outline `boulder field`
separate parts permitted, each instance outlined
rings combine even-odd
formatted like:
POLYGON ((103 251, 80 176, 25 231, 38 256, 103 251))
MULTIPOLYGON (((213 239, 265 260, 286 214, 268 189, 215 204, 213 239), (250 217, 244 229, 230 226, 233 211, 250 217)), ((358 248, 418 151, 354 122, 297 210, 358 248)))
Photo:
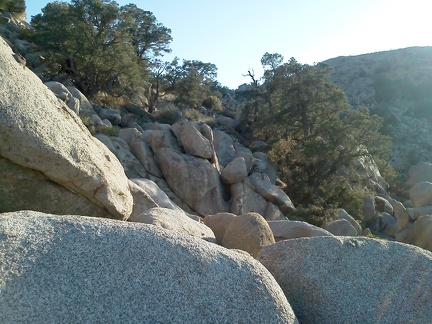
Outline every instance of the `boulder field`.
POLYGON ((52 81, 44 83, 26 67, 16 61, 10 46, 0 37, 0 322, 12 323, 91 322, 283 323, 324 323, 428 323, 432 317, 430 302, 432 292, 432 242, 432 182, 421 174, 432 168, 428 163, 413 168, 406 186, 406 196, 411 199, 403 203, 391 198, 385 191, 376 168, 370 168, 378 194, 365 199, 361 223, 342 209, 322 228, 303 222, 295 213, 296 209, 277 178, 277 167, 264 152, 267 143, 256 142, 247 147, 223 129, 239 127, 238 121, 224 116, 215 116, 213 126, 183 119, 171 125, 157 123, 147 119, 145 111, 139 107, 115 109, 94 105, 75 87, 52 81), (360 237, 372 232, 385 238, 411 244, 360 237), (287 215, 293 215, 296 220, 288 220, 287 215), (115 130, 115 136, 106 130, 115 130))

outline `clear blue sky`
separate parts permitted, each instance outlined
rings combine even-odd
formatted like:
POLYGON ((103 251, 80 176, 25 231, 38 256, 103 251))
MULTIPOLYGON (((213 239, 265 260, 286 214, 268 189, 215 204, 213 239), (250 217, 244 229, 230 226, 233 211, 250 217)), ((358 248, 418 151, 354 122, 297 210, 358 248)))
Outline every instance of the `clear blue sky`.
MULTIPOLYGON (((257 76, 262 74, 260 59, 265 52, 282 54, 286 60, 294 56, 298 62, 311 64, 335 57, 368 53, 415 46, 432 46, 432 2, 428 0, 307 0, 303 1, 293 0, 217 0, 118 0, 119 6, 134 2, 139 8, 153 12, 158 21, 172 30, 173 41, 171 45, 172 53, 165 58, 169 60, 176 56, 182 59, 193 59, 215 64, 218 69, 218 81, 223 85, 235 89, 242 83, 249 82, 248 78, 242 76, 250 69, 254 69, 257 76)), ((39 12, 50 1, 42 0, 26 0, 28 19, 39 12)))

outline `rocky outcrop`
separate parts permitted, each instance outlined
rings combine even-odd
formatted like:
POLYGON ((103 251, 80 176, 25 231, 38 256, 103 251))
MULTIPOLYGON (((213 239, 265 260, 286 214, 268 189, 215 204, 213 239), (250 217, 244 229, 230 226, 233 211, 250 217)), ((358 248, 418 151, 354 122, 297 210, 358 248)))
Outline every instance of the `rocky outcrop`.
POLYGON ((212 146, 211 142, 200 133, 197 128, 194 124, 186 120, 182 120, 174 124, 171 128, 179 143, 184 149, 186 153, 193 156, 200 157, 206 159, 211 159, 215 153, 212 146))
POLYGON ((138 323, 175 322, 200 323, 237 322, 254 323, 295 323, 295 316, 282 291, 273 278, 261 264, 250 257, 234 251, 230 251, 211 243, 154 226, 105 219, 74 216, 55 216, 32 212, 3 213, 0 217, 0 275, 1 280, 0 299, 1 322, 10 323, 59 323, 73 321, 92 323, 121 322, 138 323))
POLYGON ((427 182, 432 182, 432 163, 425 162, 421 162, 411 167, 407 175, 407 177, 404 186, 406 188, 410 188, 414 186, 416 184, 420 182, 429 181, 427 182))
POLYGON ((210 215, 215 213, 228 211, 228 206, 224 199, 226 195, 220 179, 220 175, 214 167, 208 160, 184 154, 178 154, 173 149, 167 148, 160 148, 156 153, 158 161, 165 178, 175 194, 179 197, 194 210, 202 215, 210 215))
POLYGON ((285 293, 301 323, 428 323, 432 317, 432 309, 430 305, 430 297, 432 293, 432 254, 416 247, 393 242, 363 238, 341 237, 315 237, 282 241, 262 248, 258 258, 274 276, 285 293))
POLYGON ((11 50, 1 38, 0 41, 0 155, 17 165, 40 173, 51 181, 60 185, 76 195, 88 200, 88 204, 93 204, 107 211, 106 216, 122 219, 128 218, 132 210, 132 199, 123 169, 113 154, 103 145, 92 137, 79 118, 68 108, 64 104, 60 103, 54 95, 33 73, 19 65, 13 58, 11 50))

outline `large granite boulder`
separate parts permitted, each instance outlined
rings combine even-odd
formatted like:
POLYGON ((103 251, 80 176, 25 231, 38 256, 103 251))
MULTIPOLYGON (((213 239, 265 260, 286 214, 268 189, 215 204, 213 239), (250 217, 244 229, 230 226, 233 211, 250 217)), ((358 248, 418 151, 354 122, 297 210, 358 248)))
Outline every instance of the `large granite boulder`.
POLYGON ((361 235, 362 231, 362 229, 359 223, 347 212, 343 209, 339 209, 336 215, 338 219, 343 219, 347 221, 356 229, 356 233, 357 235, 361 235))
POLYGON ((278 187, 272 183, 267 175, 263 173, 259 172, 253 172, 248 178, 253 187, 257 193, 267 200, 277 205, 284 214, 290 213, 295 210, 293 203, 283 190, 278 187))
POLYGON ((234 147, 234 142, 233 138, 224 132, 219 130, 214 130, 214 148, 220 165, 224 167, 228 165, 236 156, 236 151, 234 147))
POLYGON ((405 243, 412 244, 430 251, 432 251, 432 215, 423 215, 418 218, 411 226, 406 226, 406 231, 400 235, 396 235, 396 240, 405 243))
POLYGON ((431 182, 432 182, 432 163, 425 162, 421 162, 411 167, 408 173, 406 181, 404 187, 406 188, 410 188, 416 184, 417 183, 426 181, 431 182))
POLYGON ((226 228, 222 241, 222 245, 227 248, 234 249, 239 249, 247 252, 255 257, 263 246, 269 245, 275 243, 272 231, 264 218, 260 215, 256 213, 247 213, 236 217, 231 220, 226 228))
POLYGON ((168 208, 180 212, 184 213, 184 211, 172 201, 164 191, 153 181, 149 179, 141 178, 134 178, 129 180, 133 182, 137 185, 152 198, 152 200, 156 202, 159 207, 168 208))
MULTIPOLYGON (((122 167, 114 155, 101 143, 93 137, 82 123, 79 117, 57 99, 53 93, 43 84, 37 76, 17 63, 13 57, 10 47, 0 37, 0 155, 17 165, 37 172, 75 194, 80 201, 88 200, 87 204, 93 204, 107 211, 107 216, 115 218, 124 219, 128 217, 132 210, 132 197, 129 191, 127 180, 122 167)), ((73 201, 65 201, 64 204, 73 204, 73 201)), ((50 200, 49 195, 43 199, 50 200)), ((32 190, 39 190, 36 186, 32 190)))
POLYGON ((339 219, 331 221, 323 226, 323 228, 334 235, 339 236, 357 236, 357 229, 353 227, 349 221, 345 219, 339 219))
POLYGON ((247 256, 192 237, 153 226, 106 219, 75 216, 55 216, 26 211, 0 215, 0 305, 1 323, 64 323, 72 321, 83 323, 247 323, 296 323, 295 316, 281 289, 267 270, 258 262, 247 256))
POLYGON ((186 120, 182 120, 172 125, 171 129, 180 145, 182 146, 187 154, 203 158, 208 159, 212 158, 215 154, 212 143, 205 137, 201 134, 195 125, 191 122, 186 120))
POLYGON ((91 202, 82 195, 78 195, 58 184, 54 182, 43 174, 37 171, 16 164, 7 159, 0 157, 0 212, 23 210, 29 210, 49 212, 53 214, 76 213, 98 217, 110 217, 107 210, 91 202))
POLYGON ((242 157, 236 157, 225 167, 221 174, 222 181, 225 183, 230 184, 234 184, 242 181, 247 177, 248 173, 246 163, 244 158, 242 157))
POLYGON ((416 247, 395 242, 354 237, 315 237, 281 241, 275 244, 262 248, 257 258, 270 271, 281 286, 301 323, 429 323, 432 316, 431 300, 432 292, 432 253, 416 247))
POLYGON ((216 239, 216 243, 221 245, 224 236, 227 228, 230 222, 235 218, 236 218, 236 215, 231 213, 218 213, 218 214, 206 216, 204 219, 204 224, 210 228, 214 233, 216 239))
POLYGON ((179 154, 170 148, 162 148, 156 151, 156 156, 163 174, 170 187, 178 197, 198 213, 204 216, 228 211, 228 206, 224 199, 225 197, 225 192, 218 172, 208 160, 184 154, 179 154))
POLYGON ((248 178, 247 177, 244 181, 233 184, 230 186, 231 198, 230 212, 234 214, 238 215, 250 212, 255 212, 263 216, 266 214, 267 207, 268 203, 262 196, 255 192, 248 178))
POLYGON ((163 176, 158 164, 155 160, 154 154, 149 145, 143 138, 137 138, 130 143, 130 149, 132 153, 144 167, 147 172, 157 177, 161 177, 163 176))
POLYGON ((71 94, 71 95, 79 101, 79 110, 80 114, 87 116, 88 116, 94 113, 94 110, 92 105, 89 101, 76 87, 72 86, 68 86, 67 89, 71 94))
POLYGON ((432 205, 432 182, 423 181, 423 182, 416 183, 409 191, 409 195, 410 199, 412 202, 414 207, 421 207, 427 205, 432 205))

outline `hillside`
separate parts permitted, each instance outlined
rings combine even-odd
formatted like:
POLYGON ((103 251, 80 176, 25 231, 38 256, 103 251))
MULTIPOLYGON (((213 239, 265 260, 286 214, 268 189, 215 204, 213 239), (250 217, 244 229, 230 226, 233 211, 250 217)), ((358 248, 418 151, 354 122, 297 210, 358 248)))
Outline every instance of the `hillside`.
POLYGON ((346 92, 350 104, 354 107, 365 106, 385 118, 384 132, 392 136, 394 141, 393 146, 392 164, 399 171, 405 172, 410 166, 420 161, 432 161, 431 143, 432 137, 432 128, 430 124, 432 117, 432 81, 430 77, 432 73, 432 47, 413 47, 409 48, 354 56, 333 58, 324 62, 333 68, 331 80, 346 92))
MULTIPOLYGON (((351 110, 342 91, 329 81, 330 70, 326 65, 308 66, 292 60, 267 72, 265 83, 256 82, 237 92, 215 85, 215 65, 194 60, 163 65, 141 90, 137 87, 117 98, 122 80, 111 83, 79 83, 70 70, 50 70, 49 59, 29 41, 19 38, 31 28, 4 11, 0 16, 0 54, 0 323, 114 322, 119 323, 302 323, 429 322, 432 317, 432 252, 432 163, 422 163, 411 169, 404 188, 408 196, 395 196, 373 160, 383 143, 388 153, 391 141, 377 132, 382 120, 365 109, 351 110)), ((386 117, 387 132, 409 127, 419 136, 414 123, 428 120, 428 109, 420 109, 418 89, 422 89, 423 100, 428 100, 427 73, 424 79, 393 73, 396 68, 356 63, 360 77, 350 77, 354 67, 347 65, 333 71, 347 87, 351 99, 370 98, 370 107, 386 117)), ((105 72, 109 62, 93 51, 89 58, 102 63, 91 66, 105 72)), ((267 62, 277 62, 281 56, 266 53, 267 62)), ((111 58, 116 64, 122 58, 117 51, 111 58)), ((102 0, 84 0, 99 5, 102 0)), ((126 7, 136 13, 141 9, 126 7)))

